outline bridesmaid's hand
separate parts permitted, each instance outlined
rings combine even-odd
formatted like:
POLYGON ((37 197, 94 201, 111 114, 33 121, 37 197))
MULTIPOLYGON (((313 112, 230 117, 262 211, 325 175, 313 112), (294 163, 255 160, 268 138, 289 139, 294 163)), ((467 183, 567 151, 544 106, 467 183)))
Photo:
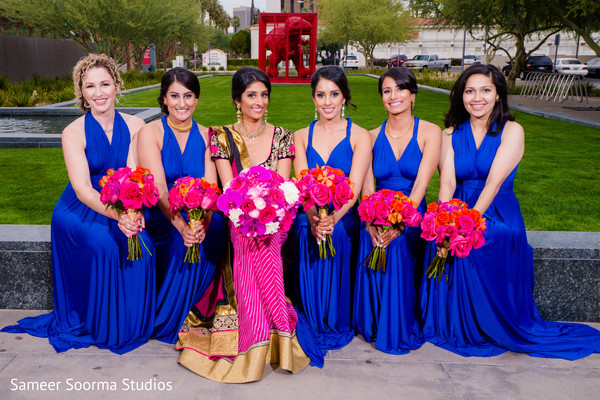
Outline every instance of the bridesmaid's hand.
POLYGON ((212 211, 208 212, 206 216, 201 220, 197 227, 197 229, 195 232, 195 236, 198 241, 198 243, 202 243, 206 236, 206 233, 210 224, 210 222, 212 218, 212 211))
POLYGON ((391 229, 385 230, 382 228, 378 227, 378 230, 382 231, 382 233, 380 237, 381 239, 381 247, 386 248, 391 242, 402 234, 404 228, 400 229, 391 229))
MULTIPOLYGON (((200 228, 196 228, 196 230, 191 230, 189 226, 189 224, 186 224, 180 232, 181 235, 185 246, 188 247, 193 247, 191 246, 199 242, 199 238, 198 240, 197 235, 200 228)), ((205 234, 202 234, 202 240, 204 239, 203 235, 205 234)))
POLYGON ((143 215, 141 212, 137 212, 135 220, 132 220, 125 211, 119 214, 117 221, 119 229, 129 238, 136 234, 140 231, 145 227, 145 220, 143 215))
POLYGON ((311 231, 313 235, 317 240, 317 243, 319 243, 326 238, 323 236, 327 234, 331 235, 333 232, 335 224, 335 220, 332 215, 328 215, 328 216, 324 218, 320 218, 317 216, 312 216, 313 220, 311 223, 311 231))

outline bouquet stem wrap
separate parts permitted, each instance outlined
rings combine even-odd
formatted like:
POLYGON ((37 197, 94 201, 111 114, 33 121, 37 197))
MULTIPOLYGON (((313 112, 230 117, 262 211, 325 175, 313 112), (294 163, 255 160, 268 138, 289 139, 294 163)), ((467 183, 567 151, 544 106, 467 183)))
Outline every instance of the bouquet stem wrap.
MULTIPOLYGON (((140 244, 140 238, 136 232, 132 237, 128 238, 128 255, 127 260, 134 261, 142 258, 142 252, 140 244)), ((128 217, 134 221, 136 221, 139 210, 135 209, 129 209, 125 210, 128 217)), ((146 246, 142 238, 142 243, 150 255, 151 256, 153 255, 146 246)))
MULTIPOLYGON (((333 257, 336 253, 335 249, 333 245, 332 239, 330 234, 324 234, 324 240, 319 242, 319 255, 321 259, 325 259, 329 256, 333 257)), ((322 207, 318 207, 318 213, 320 218, 325 218, 329 215, 328 210, 328 206, 324 206, 322 207)))
MULTIPOLYGON (((188 215, 189 219, 189 224, 188 222, 189 229, 193 231, 197 229, 208 210, 200 209, 196 208, 189 211, 188 215)), ((199 243, 195 243, 190 247, 188 248, 184 259, 184 262, 196 263, 201 261, 199 253, 199 243)))

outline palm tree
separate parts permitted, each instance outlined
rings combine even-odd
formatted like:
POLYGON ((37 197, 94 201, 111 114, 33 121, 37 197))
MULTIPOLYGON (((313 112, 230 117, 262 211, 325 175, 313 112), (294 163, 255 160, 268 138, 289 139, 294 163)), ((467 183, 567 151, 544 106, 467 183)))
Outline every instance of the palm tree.
POLYGON ((238 16, 233 16, 232 21, 231 19, 231 24, 234 29, 234 33, 237 33, 237 30, 240 26, 240 21, 238 16))

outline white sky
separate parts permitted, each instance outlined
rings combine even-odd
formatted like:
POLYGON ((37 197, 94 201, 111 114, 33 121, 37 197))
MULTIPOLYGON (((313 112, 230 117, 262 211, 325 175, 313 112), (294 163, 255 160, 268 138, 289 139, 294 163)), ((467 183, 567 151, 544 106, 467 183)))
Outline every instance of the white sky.
MULTIPOLYGON (((251 0, 218 0, 228 14, 233 17, 233 8, 245 6, 250 7, 251 5, 251 0)), ((266 8, 266 0, 254 0, 254 6, 258 8, 264 12, 266 8)))

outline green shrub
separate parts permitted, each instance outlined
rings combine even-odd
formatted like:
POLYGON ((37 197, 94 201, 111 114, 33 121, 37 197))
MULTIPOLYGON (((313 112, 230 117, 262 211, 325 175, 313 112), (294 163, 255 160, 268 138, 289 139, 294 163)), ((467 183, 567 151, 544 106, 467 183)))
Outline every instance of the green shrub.
POLYGON ((13 89, 8 91, 8 95, 6 100, 4 106, 9 107, 31 107, 35 105, 32 101, 32 93, 34 92, 29 93, 17 89, 13 89))
POLYGON ((2 90, 6 89, 8 83, 8 79, 7 78, 4 74, 0 74, 0 90, 2 90))
POLYGON ((228 59, 227 61, 228 65, 228 69, 238 69, 244 66, 258 67, 258 59, 228 59))

